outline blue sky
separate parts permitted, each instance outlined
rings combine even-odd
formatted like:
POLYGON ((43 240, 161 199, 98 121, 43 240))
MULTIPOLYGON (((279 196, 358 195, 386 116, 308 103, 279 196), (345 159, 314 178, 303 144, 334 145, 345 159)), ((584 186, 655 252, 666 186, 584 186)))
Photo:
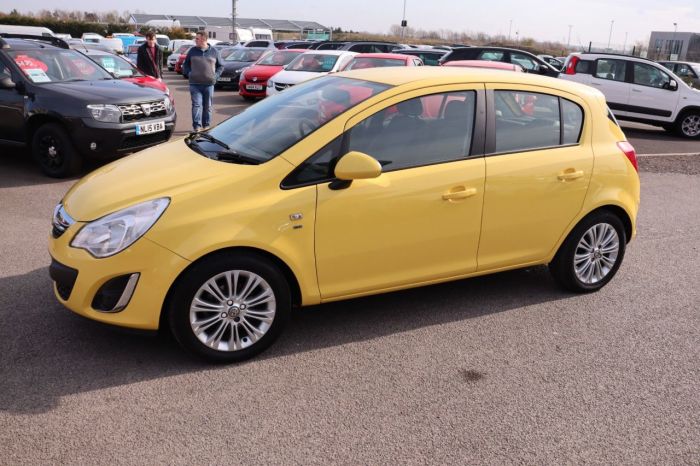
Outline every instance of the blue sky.
MULTIPOLYGON (((651 30, 674 30, 673 22, 677 23, 679 32, 700 32, 700 0, 500 0, 484 1, 432 0, 428 1, 406 0, 406 19, 411 27, 429 30, 446 29, 463 32, 507 35, 512 20, 511 37, 532 37, 539 40, 567 41, 571 24, 571 44, 608 43, 612 20, 612 44, 623 44, 627 35, 627 45, 647 40, 651 30)), ((317 0, 293 2, 286 0, 237 0, 237 14, 243 17, 260 18, 312 20, 330 26, 363 31, 386 33, 391 25, 400 23, 405 0, 317 0)), ((166 2, 153 2, 151 7, 141 0, 122 0, 112 3, 89 0, 73 0, 64 9, 107 11, 111 9, 126 10, 155 14, 164 13, 188 15, 230 16, 232 2, 228 0, 200 2, 173 0, 166 2)), ((55 8, 56 3, 48 0, 25 0, 17 7, 21 12, 55 8)), ((4 4, 0 9, 8 11, 13 5, 4 4)))

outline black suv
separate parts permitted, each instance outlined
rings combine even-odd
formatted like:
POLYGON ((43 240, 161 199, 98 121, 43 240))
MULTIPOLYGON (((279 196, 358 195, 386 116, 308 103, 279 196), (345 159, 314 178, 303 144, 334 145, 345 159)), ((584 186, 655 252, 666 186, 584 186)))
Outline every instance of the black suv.
POLYGON ((540 74, 552 77, 558 77, 559 71, 538 57, 526 51, 514 49, 498 47, 477 47, 469 47, 455 48, 440 60, 440 65, 450 61, 465 60, 480 60, 497 61, 515 64, 522 66, 525 72, 540 74))
POLYGON ((84 157, 93 155, 104 158, 135 151, 167 141, 174 130, 176 115, 170 98, 160 91, 120 80, 77 51, 71 50, 63 40, 53 38, 0 34, 0 143, 29 147, 44 173, 53 177, 67 177, 79 171, 84 157))

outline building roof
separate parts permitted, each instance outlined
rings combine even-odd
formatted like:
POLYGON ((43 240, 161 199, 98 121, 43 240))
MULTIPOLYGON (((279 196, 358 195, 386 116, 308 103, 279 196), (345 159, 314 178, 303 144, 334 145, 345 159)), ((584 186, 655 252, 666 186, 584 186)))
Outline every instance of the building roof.
MULTIPOLYGON (((328 30, 329 28, 319 23, 313 21, 295 20, 261 19, 236 17, 236 26, 244 28, 265 28, 283 32, 298 32, 303 29, 306 30, 328 30)), ((196 16, 165 14, 161 15, 145 14, 131 14, 131 22, 138 25, 142 25, 151 20, 178 20, 181 26, 191 28, 195 27, 220 26, 231 26, 231 17, 220 17, 196 16)))

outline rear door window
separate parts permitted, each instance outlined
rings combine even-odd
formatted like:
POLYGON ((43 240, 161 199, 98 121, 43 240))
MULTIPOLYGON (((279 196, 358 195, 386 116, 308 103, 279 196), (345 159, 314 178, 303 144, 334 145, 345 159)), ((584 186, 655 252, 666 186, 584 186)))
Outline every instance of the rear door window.
POLYGON ((596 62, 595 78, 624 82, 625 80, 627 63, 625 60, 611 59, 598 59, 596 62))
POLYGON ((557 96, 539 93, 517 91, 495 90, 494 95, 495 123, 495 152, 499 153, 549 148, 579 143, 583 122, 583 111, 579 105, 557 96))

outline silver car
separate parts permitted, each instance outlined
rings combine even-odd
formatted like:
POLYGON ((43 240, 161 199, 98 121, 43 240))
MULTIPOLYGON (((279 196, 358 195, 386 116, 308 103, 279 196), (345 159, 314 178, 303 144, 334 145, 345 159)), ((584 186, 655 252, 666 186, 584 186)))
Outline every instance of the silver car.
POLYGON ((700 89, 700 63, 673 61, 660 61, 659 63, 673 72, 687 84, 691 87, 696 89, 700 89))

